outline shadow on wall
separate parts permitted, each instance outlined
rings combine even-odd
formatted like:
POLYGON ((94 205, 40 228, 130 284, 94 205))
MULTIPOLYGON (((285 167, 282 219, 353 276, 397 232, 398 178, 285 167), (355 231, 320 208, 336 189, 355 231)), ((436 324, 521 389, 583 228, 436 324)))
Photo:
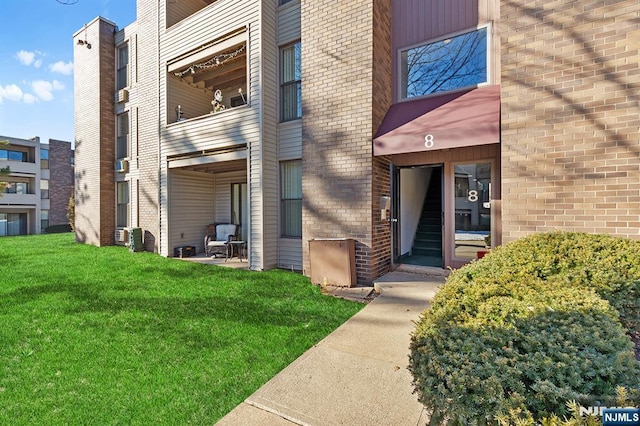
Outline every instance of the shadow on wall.
MULTIPOLYGON (((640 147, 637 143, 637 123, 622 116, 636 117, 640 112, 640 82, 627 70, 638 67, 637 55, 605 54, 606 50, 623 45, 637 33, 640 21, 634 14, 613 14, 603 17, 599 8, 583 10, 574 2, 567 2, 559 9, 547 10, 522 0, 504 0, 501 7, 507 13, 510 8, 516 11, 513 16, 524 16, 536 22, 526 27, 543 27, 545 32, 562 34, 563 50, 553 49, 547 44, 534 45, 519 41, 510 42, 508 35, 523 32, 522 20, 501 22, 505 27, 502 40, 503 58, 502 71, 503 87, 521 94, 509 105, 509 109, 517 114, 537 109, 546 117, 537 129, 542 132, 583 142, 573 150, 552 158, 545 155, 544 146, 537 148, 529 144, 511 143, 509 149, 532 160, 519 163, 517 177, 546 183, 556 193, 543 201, 549 204, 564 203, 570 188, 566 182, 585 181, 595 184, 616 183, 616 179, 637 177, 637 167, 614 167, 598 160, 598 155, 612 155, 627 159, 640 157, 640 147), (584 32, 579 23, 596 22, 604 37, 594 36, 594 30, 584 32), (515 65, 504 57, 524 49, 525 53, 515 65), (554 105, 540 106, 550 102, 541 102, 545 97, 555 101, 554 105), (569 123, 573 123, 571 130, 563 133, 569 123), (610 43, 607 38, 621 39, 610 43), (627 114, 615 113, 626 109, 627 114), (541 96, 531 97, 532 92, 541 96), (566 22, 570 14, 571 24, 566 22), (556 77, 562 73, 562 80, 556 77)), ((627 160, 629 164, 635 164, 635 160, 627 160)))

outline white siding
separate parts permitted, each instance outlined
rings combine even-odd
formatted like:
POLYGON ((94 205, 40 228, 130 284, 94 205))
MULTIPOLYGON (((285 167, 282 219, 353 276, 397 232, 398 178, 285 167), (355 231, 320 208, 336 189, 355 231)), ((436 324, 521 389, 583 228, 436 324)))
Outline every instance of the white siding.
POLYGON ((168 237, 169 255, 173 256, 173 248, 177 246, 192 245, 196 247, 198 252, 203 252, 203 242, 206 225, 214 222, 214 188, 216 182, 214 176, 210 174, 175 170, 171 170, 170 175, 169 200, 169 225, 170 233, 168 237))
POLYGON ((265 0, 261 1, 261 28, 259 41, 261 54, 260 60, 261 78, 261 110, 262 142, 259 146, 251 147, 250 168, 251 173, 249 185, 250 202, 252 207, 250 214, 252 225, 250 237, 251 244, 250 253, 256 257, 250 259, 252 269, 269 269, 277 266, 278 240, 278 182, 277 137, 278 51, 276 40, 276 5, 274 1, 265 0), (260 223, 260 227, 252 227, 255 222, 260 223), (254 205, 258 205, 258 209, 253 209, 254 205))
POLYGON ((302 158, 302 120, 295 120, 282 123, 279 124, 278 129, 278 157, 280 161, 285 160, 299 159, 302 158))
MULTIPOLYGON (((160 84, 160 101, 161 151, 160 155, 161 173, 161 206, 165 207, 172 203, 166 196, 167 156, 169 156, 243 145, 251 146, 260 142, 260 63, 261 57, 260 46, 259 1, 226 0, 220 0, 160 33, 161 43, 159 66, 160 84), (172 60, 201 46, 240 28, 247 28, 248 86, 246 93, 249 106, 234 108, 219 114, 209 115, 178 123, 164 124, 175 120, 175 105, 167 105, 167 63, 172 60)), ((163 235, 168 232, 167 225, 166 208, 163 208, 160 221, 163 225, 163 235)), ((165 2, 161 2, 160 22, 163 22, 165 2)), ((211 99, 207 98, 205 106, 209 109, 211 99)), ((190 112, 185 110, 186 118, 191 117, 190 112)), ((261 265, 253 268, 261 270, 261 265)), ((215 208, 216 212, 223 211, 215 208)))
POLYGON ((301 9, 300 0, 294 0, 280 7, 278 10, 277 22, 278 20, 277 43, 279 45, 288 44, 301 38, 301 9))
MULTIPOLYGON (((302 120, 295 120, 277 124, 278 138, 277 156, 279 161, 298 159, 302 158, 302 120)), ((282 46, 301 39, 301 12, 299 0, 295 0, 278 8, 278 14, 277 45, 282 46)), ((302 271, 302 239, 278 238, 278 267, 302 271)), ((279 218, 277 227, 279 231, 279 218)))
POLYGON ((303 268, 302 263, 302 239, 286 238, 281 238, 279 241, 279 254, 278 267, 285 269, 292 269, 298 271, 302 271, 303 268))

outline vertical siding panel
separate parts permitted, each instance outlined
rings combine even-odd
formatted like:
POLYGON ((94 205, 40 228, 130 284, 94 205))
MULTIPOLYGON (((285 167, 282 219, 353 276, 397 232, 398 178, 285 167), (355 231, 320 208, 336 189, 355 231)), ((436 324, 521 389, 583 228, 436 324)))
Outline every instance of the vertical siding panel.
POLYGON ((168 237, 169 255, 173 255, 173 248, 177 246, 192 245, 196 247, 198 252, 204 252, 203 239, 206 225, 214 221, 214 185, 215 179, 213 175, 205 173, 190 172, 172 169, 169 173, 169 197, 171 201, 169 208, 169 233, 168 237))
POLYGON ((301 9, 299 1, 293 1, 281 7, 277 10, 277 20, 278 24, 277 29, 277 44, 280 45, 286 44, 301 38, 301 30, 300 17, 301 9))
POLYGON ((278 246, 279 228, 278 223, 279 189, 278 180, 279 170, 277 158, 277 134, 278 112, 277 104, 278 94, 278 57, 277 37, 276 2, 271 0, 262 0, 261 5, 261 48, 262 102, 262 187, 263 209, 263 230, 264 240, 263 245, 264 255, 263 269, 269 269, 277 266, 278 260, 278 246))

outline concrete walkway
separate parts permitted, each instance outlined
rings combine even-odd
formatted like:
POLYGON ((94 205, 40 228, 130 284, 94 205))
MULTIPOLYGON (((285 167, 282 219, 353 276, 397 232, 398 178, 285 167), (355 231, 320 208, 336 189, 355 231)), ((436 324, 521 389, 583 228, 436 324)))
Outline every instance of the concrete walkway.
POLYGON ((375 286, 380 293, 371 303, 328 336, 297 359, 216 424, 219 425, 384 425, 425 425, 428 419, 412 390, 412 377, 407 369, 410 335, 421 312, 428 307, 440 284, 444 282, 443 276, 393 272, 376 281, 375 286))

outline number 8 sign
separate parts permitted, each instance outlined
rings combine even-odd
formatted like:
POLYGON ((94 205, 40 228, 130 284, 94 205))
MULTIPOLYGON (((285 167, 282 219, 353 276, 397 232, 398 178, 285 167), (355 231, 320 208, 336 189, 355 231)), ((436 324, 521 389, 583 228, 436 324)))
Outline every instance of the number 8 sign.
POLYGON ((424 140, 425 138, 425 141, 424 146, 427 148, 433 148, 435 144, 434 137, 432 134, 426 134, 424 140))

